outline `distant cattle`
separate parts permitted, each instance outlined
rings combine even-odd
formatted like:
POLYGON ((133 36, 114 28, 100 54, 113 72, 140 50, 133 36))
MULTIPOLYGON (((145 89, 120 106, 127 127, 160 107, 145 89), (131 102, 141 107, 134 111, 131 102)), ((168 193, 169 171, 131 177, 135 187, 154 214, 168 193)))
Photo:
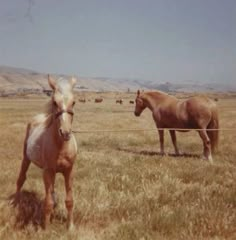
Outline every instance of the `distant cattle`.
POLYGON ((51 96, 53 92, 52 90, 48 90, 44 89, 43 91, 47 96, 51 96))
POLYGON ((86 101, 86 99, 79 99, 79 102, 85 103, 86 101))
POLYGON ((103 98, 96 98, 95 101, 95 103, 101 103, 103 100, 103 98))
POLYGON ((116 103, 122 104, 123 102, 123 100, 121 99, 117 100, 116 99, 116 103))
POLYGON ((130 100, 129 102, 130 104, 134 104, 134 101, 130 100))

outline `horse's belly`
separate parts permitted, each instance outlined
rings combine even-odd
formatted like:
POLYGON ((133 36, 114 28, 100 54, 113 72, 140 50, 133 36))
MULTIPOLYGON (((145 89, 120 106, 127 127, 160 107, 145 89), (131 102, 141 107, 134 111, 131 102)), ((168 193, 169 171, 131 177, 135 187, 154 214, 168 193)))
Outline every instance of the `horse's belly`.
POLYGON ((26 152, 27 156, 29 159, 31 161, 40 167, 41 167, 42 163, 41 164, 42 158, 42 137, 45 130, 43 127, 37 127, 33 129, 32 129, 27 141, 27 145, 26 152))

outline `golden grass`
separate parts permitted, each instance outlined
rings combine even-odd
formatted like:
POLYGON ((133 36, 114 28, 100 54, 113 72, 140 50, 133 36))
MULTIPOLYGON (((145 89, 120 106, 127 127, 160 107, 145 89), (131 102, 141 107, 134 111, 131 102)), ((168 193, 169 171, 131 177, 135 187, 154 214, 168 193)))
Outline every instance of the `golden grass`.
MULTIPOLYGON (((9 204, 9 197, 14 194, 16 179, 20 168, 26 124, 30 118, 44 109, 47 98, 39 99, 32 98, 26 99, 17 98, 13 99, 0 99, 0 124, 1 128, 0 157, 1 164, 0 175, 1 192, 0 205, 0 239, 75 239, 102 240, 163 239, 236 239, 236 149, 234 145, 236 141, 236 132, 221 132, 220 139, 220 149, 214 157, 213 166, 201 159, 202 144, 196 132, 182 133, 176 133, 180 149, 187 155, 180 157, 175 157, 171 155, 163 156, 158 155, 159 143, 156 132, 85 133, 75 134, 80 148, 75 166, 74 191, 75 207, 74 211, 75 227, 74 232, 67 232, 65 221, 66 211, 64 205, 64 187, 63 178, 58 174, 56 181, 56 190, 59 203, 55 211, 54 221, 46 232, 40 228, 42 202, 44 193, 41 170, 32 164, 28 172, 28 177, 24 186, 20 203, 15 208, 9 204)), ((146 109, 140 118, 136 118, 133 113, 134 105, 129 105, 129 100, 135 97, 131 94, 101 94, 104 99, 103 103, 95 104, 93 99, 100 94, 91 94, 85 93, 86 98, 90 98, 91 102, 77 103, 74 124, 74 129, 99 130, 106 129, 155 128, 150 111, 146 109), (115 104, 115 98, 124 98, 124 105, 115 104)), ((235 128, 236 112, 235 108, 236 98, 224 98, 220 96, 218 103, 220 111, 220 125, 225 128, 235 128)), ((173 148, 168 133, 166 133, 165 144, 168 153, 173 153, 173 148)))

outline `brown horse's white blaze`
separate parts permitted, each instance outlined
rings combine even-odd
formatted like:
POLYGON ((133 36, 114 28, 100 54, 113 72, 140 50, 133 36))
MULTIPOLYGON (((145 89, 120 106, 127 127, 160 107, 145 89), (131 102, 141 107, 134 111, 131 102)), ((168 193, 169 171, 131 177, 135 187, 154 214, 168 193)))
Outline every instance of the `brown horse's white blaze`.
POLYGON ((66 198, 65 202, 68 213, 67 220, 67 225, 70 229, 73 225, 73 208, 72 185, 72 168, 77 152, 77 144, 74 136, 72 133, 72 125, 74 112, 73 109, 75 103, 72 91, 76 81, 73 77, 70 82, 66 81, 61 81, 57 82, 48 75, 48 82, 53 91, 52 98, 47 107, 47 112, 44 114, 40 114, 33 118, 33 120, 28 124, 24 144, 23 159, 19 176, 17 182, 17 187, 16 192, 19 193, 26 179, 26 173, 31 162, 35 163, 38 166, 43 169, 43 177, 45 188, 45 193, 46 195, 44 205, 44 227, 46 227, 50 221, 50 218, 53 211, 54 201, 54 185, 56 172, 59 172, 63 174, 65 180, 66 198))
POLYGON ((160 143, 160 148, 161 154, 164 154, 164 128, 175 128, 170 130, 169 130, 174 148, 175 148, 175 153, 179 156, 179 150, 177 145, 175 129, 183 129, 180 131, 189 131, 186 129, 200 129, 202 130, 197 130, 203 142, 203 156, 211 162, 213 162, 212 156, 211 152, 214 151, 217 146, 218 142, 218 134, 219 124, 217 108, 216 103, 208 98, 198 96, 190 98, 186 100, 181 101, 174 97, 159 91, 157 92, 151 92, 141 93, 138 89, 136 100, 135 110, 134 112, 135 116, 139 116, 146 107, 152 111, 153 118, 157 127, 159 135, 160 143), (216 130, 209 130, 214 129, 216 130))

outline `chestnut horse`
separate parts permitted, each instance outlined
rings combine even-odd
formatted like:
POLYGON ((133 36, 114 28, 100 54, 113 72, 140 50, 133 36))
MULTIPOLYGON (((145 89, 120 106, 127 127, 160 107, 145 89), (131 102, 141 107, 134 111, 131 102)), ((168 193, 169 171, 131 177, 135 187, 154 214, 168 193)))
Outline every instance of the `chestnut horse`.
POLYGON ((175 97, 160 91, 154 92, 142 92, 141 94, 139 90, 137 91, 136 104, 134 114, 139 117, 143 110, 147 107, 152 111, 153 118, 159 133, 160 144, 160 148, 161 154, 164 154, 164 128, 169 128, 169 131, 175 151, 176 155, 179 155, 179 151, 177 145, 175 130, 179 129, 184 132, 189 130, 183 130, 186 129, 197 129, 198 132, 203 142, 203 156, 212 163, 213 161, 211 153, 215 150, 218 144, 218 132, 219 126, 218 113, 216 103, 212 100, 206 97, 202 96, 197 96, 189 98, 186 100, 180 100, 175 97), (209 129, 216 129, 215 131, 209 129))
POLYGON ((55 202, 54 195, 54 189, 55 175, 59 172, 63 174, 65 180, 66 198, 65 202, 68 214, 67 215, 67 228, 73 228, 73 207, 72 184, 72 169, 77 153, 77 144, 75 138, 72 133, 73 107, 75 103, 72 90, 75 85, 76 81, 73 77, 69 82, 62 79, 57 82, 48 75, 48 82, 53 91, 51 100, 48 104, 46 113, 35 116, 32 121, 28 124, 24 143, 23 158, 19 175, 17 182, 16 197, 19 193, 26 179, 26 173, 31 162, 35 164, 43 170, 43 177, 46 196, 44 202, 44 221, 43 225, 45 229, 50 221, 50 220, 55 202))

